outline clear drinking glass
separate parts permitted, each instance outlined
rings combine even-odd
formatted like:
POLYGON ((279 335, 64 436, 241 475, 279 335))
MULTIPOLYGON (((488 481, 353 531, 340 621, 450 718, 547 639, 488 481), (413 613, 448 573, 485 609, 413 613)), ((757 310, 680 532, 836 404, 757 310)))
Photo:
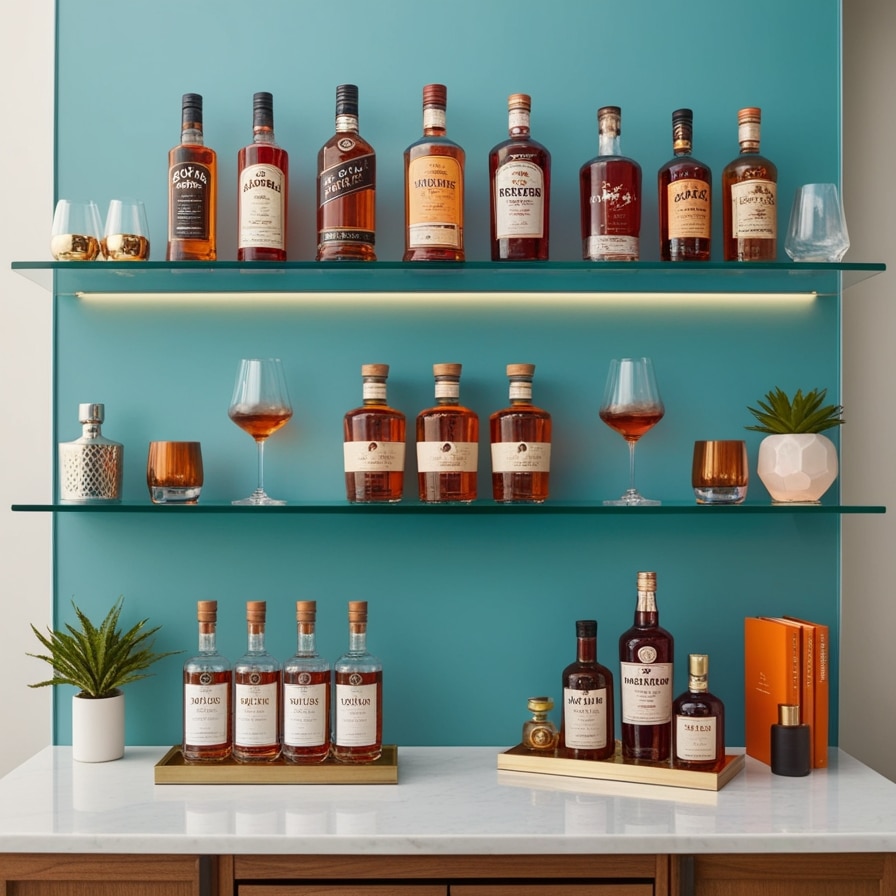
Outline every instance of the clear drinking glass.
POLYGON ((110 201, 106 218, 101 250, 107 260, 121 261, 148 260, 150 253, 149 233, 144 203, 135 199, 114 199, 110 201))
POLYGON ((232 501, 236 505, 283 505, 285 501, 272 499, 265 493, 263 479, 264 445, 267 438, 286 424, 293 414, 281 361, 277 358, 265 359, 244 359, 240 362, 228 415, 233 422, 252 436, 257 446, 257 488, 248 498, 232 501))
POLYGON ((664 406, 659 394, 651 358, 644 357, 639 359, 624 358, 611 360, 602 404, 599 413, 600 419, 626 439, 629 448, 630 486, 618 500, 604 500, 605 505, 637 506, 642 505, 659 505, 661 501, 648 499, 638 493, 635 483, 635 450, 638 440, 663 418, 664 406))
POLYGON ((93 201, 59 199, 55 209, 51 234, 51 253, 54 259, 62 261, 93 261, 99 256, 101 227, 98 208, 93 201))
POLYGON ((850 245, 844 214, 836 185, 832 183, 817 183, 800 186, 795 193, 785 243, 785 251, 792 260, 800 262, 837 262, 842 259, 850 245))

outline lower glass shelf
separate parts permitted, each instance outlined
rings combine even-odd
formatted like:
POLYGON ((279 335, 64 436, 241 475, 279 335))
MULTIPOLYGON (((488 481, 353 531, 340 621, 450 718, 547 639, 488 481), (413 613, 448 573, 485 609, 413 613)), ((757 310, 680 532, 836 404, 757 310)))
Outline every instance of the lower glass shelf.
POLYGON ((547 515, 611 515, 618 514, 641 515, 744 514, 884 514, 887 507, 876 505, 803 504, 773 504, 769 502, 748 502, 738 505, 698 505, 692 502, 668 502, 658 505, 638 507, 623 507, 593 502, 549 501, 542 504, 500 504, 484 500, 466 504, 427 505, 412 501, 389 504, 351 504, 345 501, 301 503, 265 506, 232 505, 228 502, 202 502, 192 505, 156 505, 147 500, 97 504, 58 503, 52 504, 12 504, 11 511, 18 512, 88 513, 230 514, 285 515, 341 514, 442 515, 514 515, 518 514, 547 515))

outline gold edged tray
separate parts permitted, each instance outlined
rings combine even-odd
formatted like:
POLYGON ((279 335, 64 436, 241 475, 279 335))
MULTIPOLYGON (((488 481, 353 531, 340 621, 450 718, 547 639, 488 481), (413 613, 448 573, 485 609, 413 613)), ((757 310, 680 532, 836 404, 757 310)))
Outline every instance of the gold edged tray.
POLYGON ((273 762, 250 764, 239 763, 232 759, 208 764, 187 764, 180 746, 173 746, 154 767, 154 784, 398 784, 398 749, 396 745, 383 745, 381 757, 372 762, 353 764, 341 763, 329 758, 321 763, 305 765, 291 763, 281 758, 273 762))
POLYGON ((624 762, 621 757, 619 743, 613 760, 593 761, 538 754, 519 745, 497 755, 497 769, 513 771, 657 785, 715 791, 720 790, 746 766, 744 754, 726 754, 724 764, 719 771, 699 771, 676 769, 667 764, 647 764, 624 762))

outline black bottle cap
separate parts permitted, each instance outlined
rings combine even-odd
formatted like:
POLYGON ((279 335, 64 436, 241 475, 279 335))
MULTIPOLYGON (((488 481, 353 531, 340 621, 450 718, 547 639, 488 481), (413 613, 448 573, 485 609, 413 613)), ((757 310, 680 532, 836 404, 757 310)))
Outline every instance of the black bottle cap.
POLYGON ((269 92, 258 92, 253 95, 253 125, 256 127, 273 127, 273 95, 269 92))
POLYGON ((203 120, 203 99, 200 94, 192 93, 183 94, 182 101, 182 120, 183 124, 194 123, 202 124, 203 120))
POLYGON ((596 620, 578 620, 576 623, 576 633, 578 638, 595 638, 597 634, 597 624, 596 620))
POLYGON ((358 86, 351 84, 343 84, 336 87, 336 114, 358 115, 358 86))
POLYGON ((673 125, 681 122, 691 124, 693 120, 693 111, 687 108, 684 108, 673 111, 672 116, 673 125))

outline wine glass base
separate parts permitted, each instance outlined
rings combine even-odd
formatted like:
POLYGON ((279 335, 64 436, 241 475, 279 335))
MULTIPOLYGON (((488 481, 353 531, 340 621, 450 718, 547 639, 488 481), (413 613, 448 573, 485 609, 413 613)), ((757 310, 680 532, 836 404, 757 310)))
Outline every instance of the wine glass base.
POLYGON ((287 501, 270 498, 263 490, 257 490, 246 498, 232 501, 231 505, 252 506, 270 506, 285 505, 287 501))
POLYGON ((603 501, 603 505, 608 506, 660 506, 662 502, 659 500, 646 498, 635 490, 629 489, 618 499, 613 500, 609 499, 603 501))

